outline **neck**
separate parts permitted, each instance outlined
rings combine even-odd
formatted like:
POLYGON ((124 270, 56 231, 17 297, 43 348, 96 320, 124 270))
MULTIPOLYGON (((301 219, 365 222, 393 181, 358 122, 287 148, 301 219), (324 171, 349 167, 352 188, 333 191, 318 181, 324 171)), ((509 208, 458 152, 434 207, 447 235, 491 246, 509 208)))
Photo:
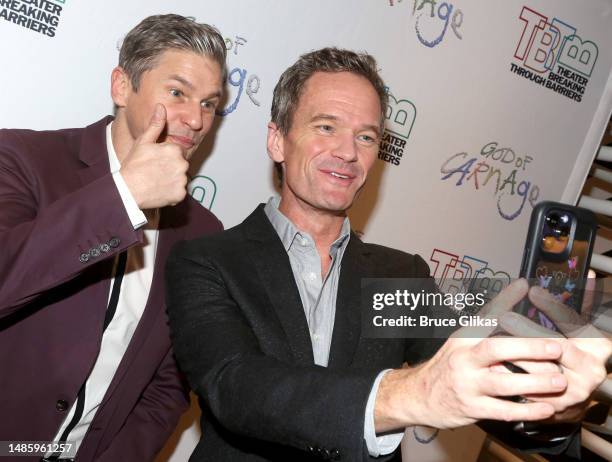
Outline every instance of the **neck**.
POLYGON ((340 235, 343 223, 346 216, 345 211, 334 213, 334 212, 318 210, 294 197, 281 196, 281 201, 279 205, 279 211, 293 222, 296 227, 301 230, 308 233, 314 240, 317 248, 328 249, 331 245, 340 235))
POLYGON ((134 142, 130 132, 124 112, 120 109, 118 109, 115 119, 111 126, 111 139, 118 159, 121 164, 123 161, 131 149, 134 142))

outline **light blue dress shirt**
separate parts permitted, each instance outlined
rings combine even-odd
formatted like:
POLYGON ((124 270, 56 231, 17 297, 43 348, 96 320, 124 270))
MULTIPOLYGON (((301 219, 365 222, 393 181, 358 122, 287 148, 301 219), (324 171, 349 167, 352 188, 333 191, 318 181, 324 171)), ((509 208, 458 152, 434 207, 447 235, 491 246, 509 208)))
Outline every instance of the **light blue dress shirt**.
MULTIPOLYGON (((299 292, 309 329, 315 365, 327 367, 328 363, 336 310, 336 300, 342 259, 350 238, 350 223, 348 217, 344 220, 339 237, 330 245, 329 254, 332 259, 327 275, 323 278, 321 268, 321 260, 313 238, 307 233, 300 230, 284 215, 278 209, 281 200, 277 197, 271 197, 263 210, 276 231, 288 255, 291 267, 299 292)), ((374 457, 392 453, 399 445, 404 433, 400 432, 376 437, 374 419, 375 398, 382 378, 388 370, 384 370, 376 377, 366 405, 364 424, 364 437, 369 454, 374 457)))

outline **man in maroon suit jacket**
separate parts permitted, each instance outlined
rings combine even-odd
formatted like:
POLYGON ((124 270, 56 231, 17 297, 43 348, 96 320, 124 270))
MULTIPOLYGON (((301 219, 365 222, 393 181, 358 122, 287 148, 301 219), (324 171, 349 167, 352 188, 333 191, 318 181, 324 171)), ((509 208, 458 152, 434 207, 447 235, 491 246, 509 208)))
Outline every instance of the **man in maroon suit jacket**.
MULTIPOLYGON (((176 241, 222 230, 222 225, 214 216, 186 194, 188 160, 210 128, 222 90, 225 56, 225 42, 215 29, 174 14, 146 18, 124 38, 118 65, 111 74, 111 92, 116 108, 116 118, 107 117, 85 128, 40 132, 25 130, 0 130, 0 385, 0 441, 51 441, 64 438, 78 445, 77 461, 153 460, 188 405, 188 391, 177 369, 170 343, 165 313, 163 268, 170 248, 176 241), (141 286, 138 282, 138 271, 150 275, 141 286), (137 255, 153 255, 138 262, 137 255)), ((45 460, 72 458, 47 452, 45 460)), ((17 460, 42 460, 39 455, 17 460)))

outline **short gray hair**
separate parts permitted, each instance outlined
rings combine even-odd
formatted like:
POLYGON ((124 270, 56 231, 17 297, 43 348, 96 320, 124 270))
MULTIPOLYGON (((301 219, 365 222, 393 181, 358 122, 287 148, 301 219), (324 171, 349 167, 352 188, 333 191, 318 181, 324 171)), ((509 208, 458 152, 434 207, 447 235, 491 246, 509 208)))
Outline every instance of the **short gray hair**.
POLYGON ((119 65, 130 78, 132 86, 136 92, 143 73, 153 68, 161 54, 170 49, 185 50, 210 57, 219 64, 224 78, 225 74, 226 46, 224 40, 216 28, 207 24, 199 23, 192 19, 175 14, 149 16, 133 28, 125 37, 120 48, 119 65))
POLYGON ((271 119, 284 136, 288 133, 292 123, 293 117, 306 81, 316 72, 349 72, 366 78, 373 86, 380 100, 381 114, 381 132, 384 125, 386 110, 388 102, 388 94, 383 81, 378 72, 376 61, 373 56, 366 53, 359 53, 349 50, 330 47, 317 50, 301 55, 299 59, 283 73, 274 89, 271 111, 271 119))

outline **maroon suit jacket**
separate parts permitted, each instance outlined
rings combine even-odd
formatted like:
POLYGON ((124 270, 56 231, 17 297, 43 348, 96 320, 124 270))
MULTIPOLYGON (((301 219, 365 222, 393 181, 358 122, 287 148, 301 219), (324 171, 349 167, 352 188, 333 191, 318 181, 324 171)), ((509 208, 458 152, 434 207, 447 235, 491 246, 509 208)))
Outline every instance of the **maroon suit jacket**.
MULTIPOLYGON (((51 441, 55 435, 93 366, 100 348, 104 316, 107 306, 113 256, 143 240, 143 233, 133 229, 110 173, 105 137, 105 127, 111 119, 107 118, 85 128, 42 132, 0 129, 0 440, 51 441)), ((77 455, 77 461, 151 461, 175 427, 179 417, 188 405, 188 390, 177 369, 171 347, 165 311, 164 265, 171 246, 178 241, 222 230, 222 225, 210 212, 189 197, 178 206, 161 209, 160 232, 152 285, 142 318, 77 455)))

